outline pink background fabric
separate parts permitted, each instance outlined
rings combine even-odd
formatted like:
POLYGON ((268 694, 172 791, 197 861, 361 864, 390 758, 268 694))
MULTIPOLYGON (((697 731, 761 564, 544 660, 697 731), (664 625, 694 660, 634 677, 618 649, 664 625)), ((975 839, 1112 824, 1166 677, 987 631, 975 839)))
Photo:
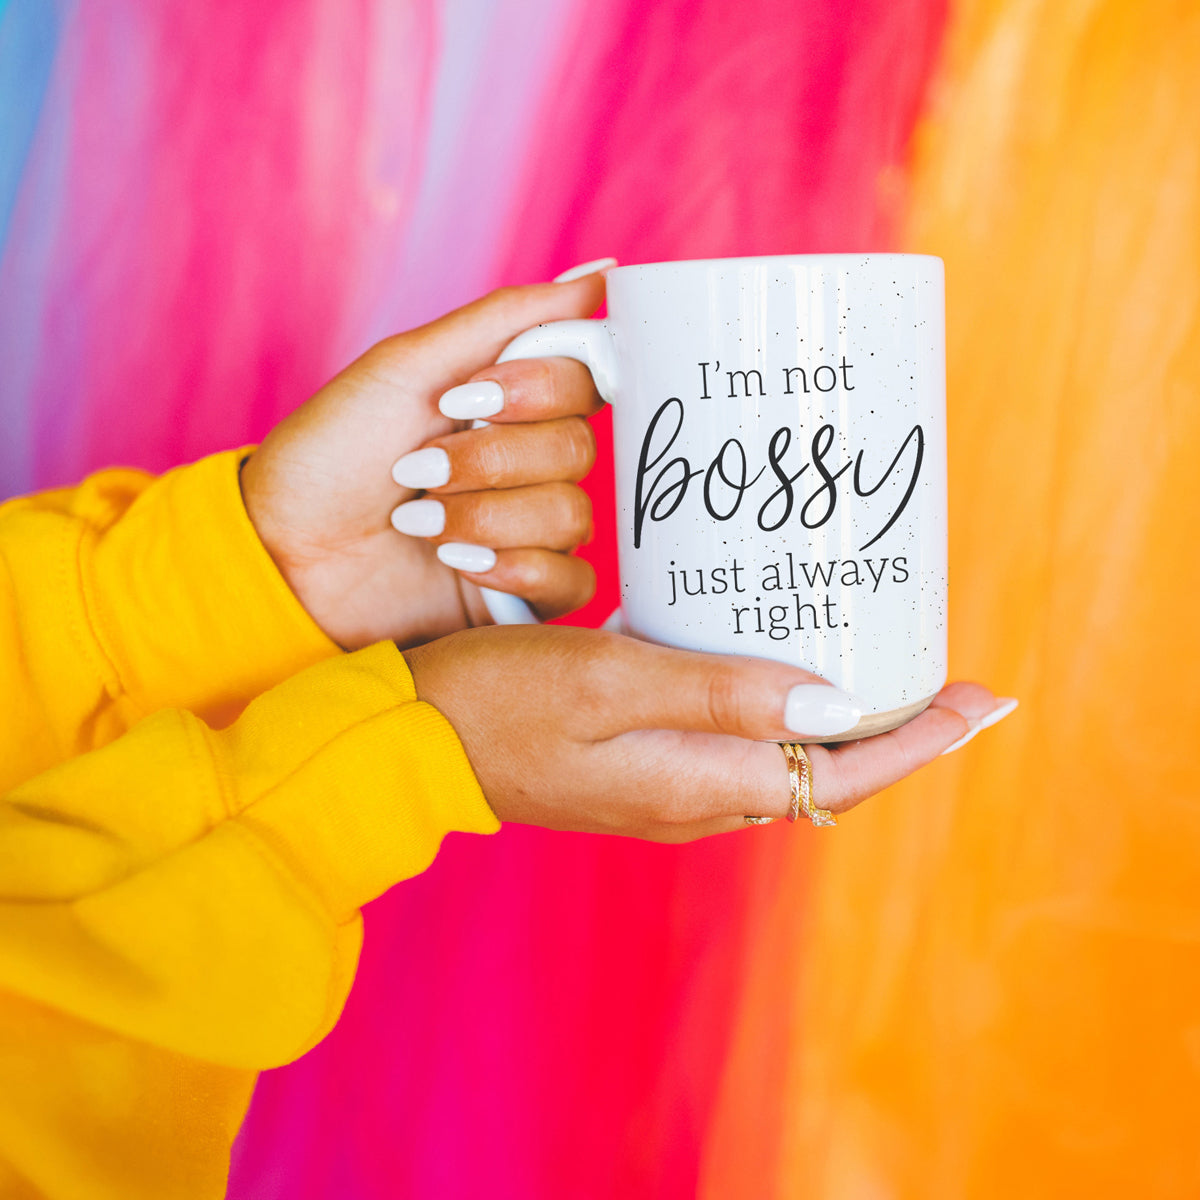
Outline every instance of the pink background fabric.
MULTIPOLYGON (((611 253, 624 261, 889 247, 903 199, 907 147, 943 32, 942 4, 905 0, 774 0, 748 5, 731 0, 300 0, 211 5, 110 3, 42 8, 15 0, 0 9, 0 55, 16 45, 31 66, 20 109, 1 128, 0 354, 4 363, 0 492, 64 483, 113 462, 159 469, 256 438, 377 337, 425 320, 496 285, 548 278, 577 262, 611 253)), ((509 827, 493 840, 451 836, 431 869, 370 906, 360 973, 341 1025, 304 1060, 262 1077, 235 1153, 229 1194, 238 1200, 608 1196, 694 1196, 756 913, 782 869, 816 844, 778 830, 684 847, 661 847, 509 827)), ((599 597, 578 619, 595 624, 616 601, 610 477, 603 465, 590 483, 597 506, 599 597)), ((789 1020, 783 998, 752 1010, 756 1021, 789 1020)), ((774 1120, 770 1094, 744 1098, 774 1120)), ((608 425, 597 418, 603 463, 608 425)))

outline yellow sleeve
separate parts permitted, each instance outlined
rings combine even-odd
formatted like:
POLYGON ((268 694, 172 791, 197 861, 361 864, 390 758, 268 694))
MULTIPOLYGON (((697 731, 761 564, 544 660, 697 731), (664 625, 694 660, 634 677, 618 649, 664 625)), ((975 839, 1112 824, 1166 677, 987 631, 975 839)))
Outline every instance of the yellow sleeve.
POLYGON ((256 699, 231 727, 217 732, 186 711, 162 710, 103 748, 69 760, 11 789, 0 804, 0 991, 138 1041, 228 1067, 263 1068, 294 1059, 318 1041, 335 1022, 351 982, 361 938, 360 905, 427 867, 447 831, 493 832, 497 828, 453 730, 435 709, 417 700, 402 656, 389 643, 311 667, 256 699))
POLYGON ((490 832, 497 829, 453 730, 435 710, 418 702, 402 656, 390 643, 344 655, 318 629, 289 591, 246 518, 237 481, 242 452, 234 451, 155 478, 133 471, 104 471, 76 489, 42 493, 0 507, 0 1195, 128 1200, 223 1196, 229 1152, 258 1070, 300 1056, 334 1024, 350 985, 361 940, 360 904, 428 866, 447 830, 490 832))
POLYGON ((292 595, 254 531, 241 500, 237 473, 246 450, 222 453, 156 478, 121 468, 95 474, 77 488, 41 493, 0 504, 0 790, 68 757, 106 744, 149 712, 181 707, 223 724, 251 698, 308 665, 339 653, 292 595))

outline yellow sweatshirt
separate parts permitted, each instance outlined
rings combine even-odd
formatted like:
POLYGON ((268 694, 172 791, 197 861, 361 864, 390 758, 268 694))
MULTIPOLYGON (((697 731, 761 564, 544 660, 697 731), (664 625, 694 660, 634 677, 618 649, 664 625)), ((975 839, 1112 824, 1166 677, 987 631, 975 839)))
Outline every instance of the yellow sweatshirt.
POLYGON ((297 1058, 323 1037, 338 1018, 353 976, 361 940, 360 905, 428 866, 446 832, 497 830, 454 732, 437 711, 417 700, 403 658, 390 643, 345 655, 324 637, 291 594, 256 536, 241 503, 237 474, 241 454, 229 452, 154 479, 134 470, 105 471, 76 488, 19 499, 0 506, 0 1198, 123 1200, 221 1197, 231 1148, 258 1070, 297 1058))

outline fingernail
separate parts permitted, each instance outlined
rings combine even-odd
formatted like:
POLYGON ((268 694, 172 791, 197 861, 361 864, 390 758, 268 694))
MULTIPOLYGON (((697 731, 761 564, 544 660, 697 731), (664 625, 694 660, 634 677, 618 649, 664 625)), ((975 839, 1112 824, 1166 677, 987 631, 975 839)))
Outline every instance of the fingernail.
POLYGON ((414 489, 423 489, 444 486, 450 479, 450 465, 447 451, 437 447, 426 447, 402 456, 392 467, 392 476, 396 483, 402 486, 414 489))
POLYGON ((396 530, 407 535, 419 537, 437 536, 443 532, 445 525, 445 511, 443 503, 435 499, 423 498, 404 503, 396 507, 391 513, 391 523, 396 530))
POLYGON ((980 731, 996 724, 1010 714, 1018 707, 1019 701, 1015 698, 1003 698, 998 701, 997 705, 990 713, 974 722, 963 736, 944 750, 941 755, 948 754, 962 747, 974 738, 980 731))
POLYGON ((619 264, 616 259, 611 257, 607 257, 590 261, 574 267, 556 276, 552 282, 560 283, 573 281, 601 271, 615 267, 619 264))
POLYGON ((861 709, 850 696, 833 687, 819 684, 793 686, 788 694, 785 707, 784 721, 787 728, 795 733, 813 735, 831 735, 852 729, 861 718, 861 709))
POLYGON ((450 388, 439 400, 439 408, 444 416, 459 420, 482 419, 498 414, 504 408, 504 393, 501 385, 493 381, 476 381, 450 388))
POLYGON ((456 570, 478 574, 485 573, 493 569, 497 560, 496 552, 487 547, 466 543, 445 543, 437 547, 437 556, 442 563, 456 570))

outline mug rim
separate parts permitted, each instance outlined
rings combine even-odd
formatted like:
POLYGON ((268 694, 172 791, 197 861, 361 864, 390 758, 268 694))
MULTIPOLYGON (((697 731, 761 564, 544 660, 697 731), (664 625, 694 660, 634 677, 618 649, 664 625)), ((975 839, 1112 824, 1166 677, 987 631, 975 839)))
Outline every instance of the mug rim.
POLYGON ((662 260, 645 263, 620 264, 605 271, 605 277, 624 272, 658 271, 669 268, 704 268, 716 266, 749 266, 827 264, 863 265, 898 260, 926 259, 944 265, 944 260, 938 255, 888 251, 855 253, 838 252, 803 254, 724 257, 681 260, 662 260))

